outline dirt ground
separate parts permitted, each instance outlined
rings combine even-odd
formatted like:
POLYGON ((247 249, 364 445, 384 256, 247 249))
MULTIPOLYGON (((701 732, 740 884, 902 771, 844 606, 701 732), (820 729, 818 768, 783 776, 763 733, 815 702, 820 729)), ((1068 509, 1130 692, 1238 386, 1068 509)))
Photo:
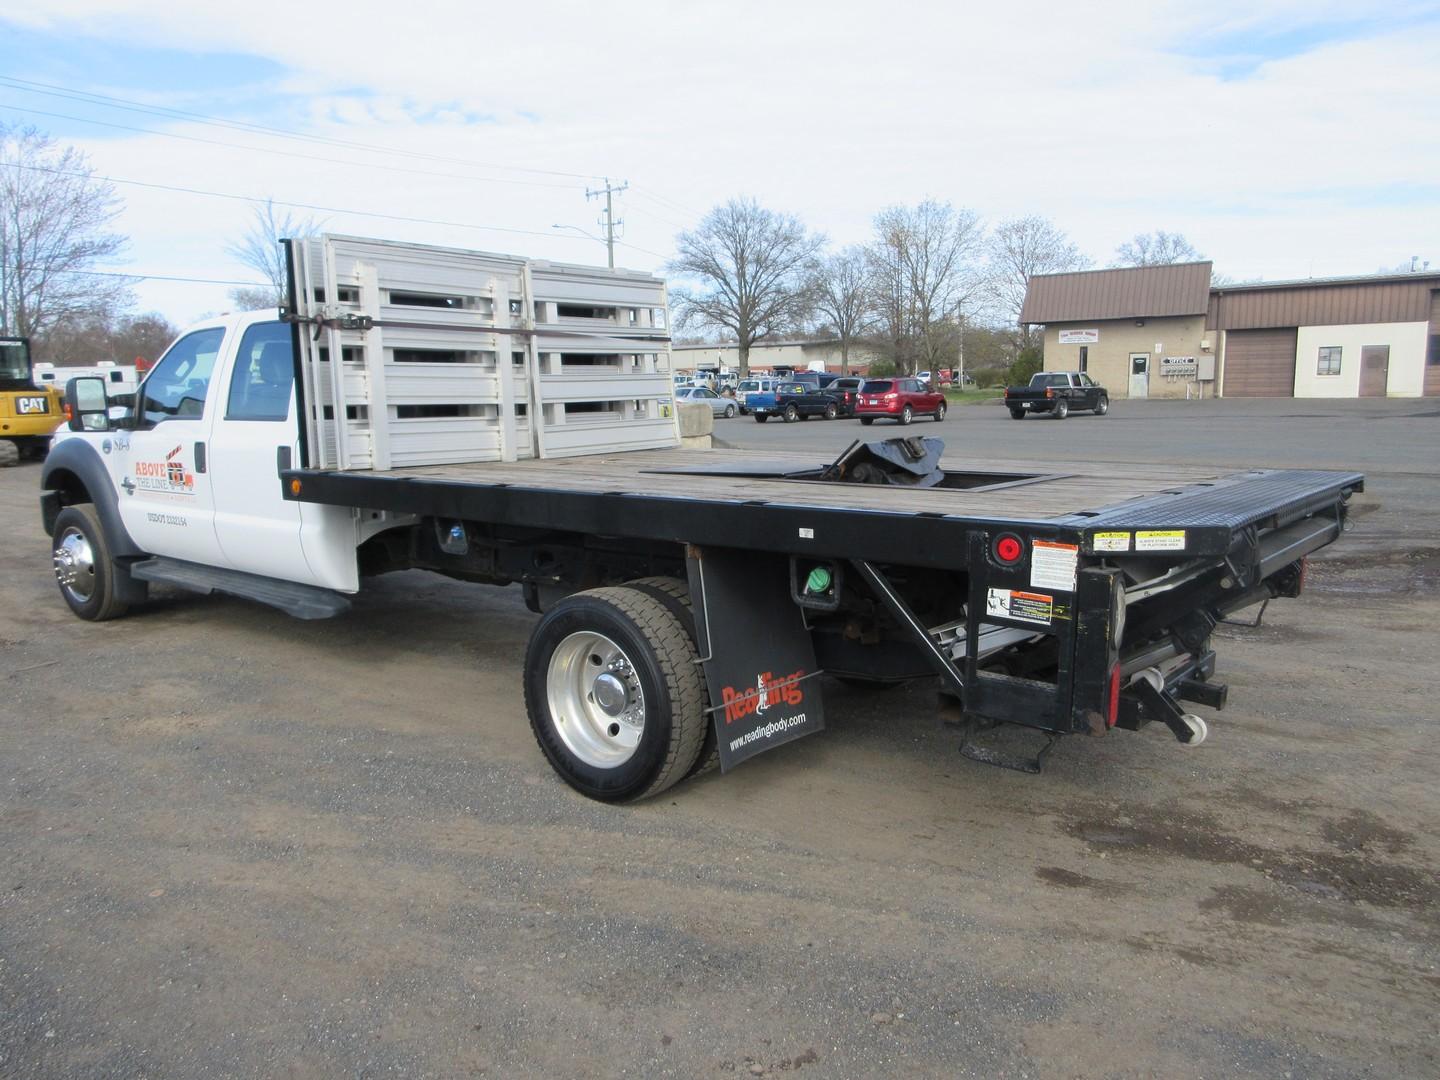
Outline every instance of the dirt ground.
MULTIPOLYGON (((516 591, 464 586, 414 572, 379 580, 341 620, 306 624, 243 602, 164 591, 132 618, 95 626, 71 618, 55 590, 36 502, 38 467, 0 473, 0 1077, 938 1076, 1321 1077, 1440 1076, 1440 785, 1429 741, 1440 731, 1434 658, 1440 650, 1440 538, 1433 529, 1440 422, 1411 402, 1393 412, 1307 409, 1274 436, 1313 465, 1347 466, 1347 439, 1380 464, 1349 533, 1313 571, 1305 598, 1272 604, 1260 629, 1222 628, 1217 646, 1231 698, 1202 747, 1183 749, 1162 729, 1062 742, 1039 778, 964 761, 954 733, 937 725, 932 685, 855 694, 827 684, 827 731, 633 808, 588 803, 553 777, 533 742, 521 707, 520 662, 532 622, 516 591)), ((1020 437, 977 407, 951 434, 959 441, 1020 437)), ((1144 441, 1150 414, 1132 404, 1103 435, 1124 457, 1127 415, 1144 441)), ((1178 460, 1206 460, 1181 434, 1167 450, 1178 460)), ((1035 736, 1003 735, 1018 750, 1035 736)))

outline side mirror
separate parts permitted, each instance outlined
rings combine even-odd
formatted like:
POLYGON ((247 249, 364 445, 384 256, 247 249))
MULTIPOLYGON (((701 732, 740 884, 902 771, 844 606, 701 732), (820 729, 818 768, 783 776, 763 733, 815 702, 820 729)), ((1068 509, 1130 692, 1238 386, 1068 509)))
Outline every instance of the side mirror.
POLYGON ((65 397, 65 407, 69 430, 78 432, 110 430, 110 424, 105 380, 99 377, 83 376, 70 379, 66 384, 65 397))

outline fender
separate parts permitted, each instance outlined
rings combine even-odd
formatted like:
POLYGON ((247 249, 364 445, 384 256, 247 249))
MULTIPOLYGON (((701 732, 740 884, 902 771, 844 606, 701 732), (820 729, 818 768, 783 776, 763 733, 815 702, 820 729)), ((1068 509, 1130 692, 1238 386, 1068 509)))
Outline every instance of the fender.
POLYGON ((42 466, 41 483, 41 503, 43 520, 47 535, 52 535, 56 518, 66 502, 66 483, 62 475, 67 472, 75 477, 84 487, 104 528, 112 555, 118 558, 142 556, 148 554, 137 546, 126 530, 118 510, 118 492, 96 448, 86 439, 62 439, 54 443, 42 466))

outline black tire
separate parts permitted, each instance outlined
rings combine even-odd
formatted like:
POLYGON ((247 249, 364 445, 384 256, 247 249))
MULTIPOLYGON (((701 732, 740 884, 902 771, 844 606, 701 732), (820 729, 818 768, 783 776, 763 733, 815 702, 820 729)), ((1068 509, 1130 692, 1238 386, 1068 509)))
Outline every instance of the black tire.
POLYGON ((913 409, 908 403, 902 409, 898 422, 903 426, 908 426, 913 421, 913 409))
POLYGON ((1068 415, 1069 408, 1067 400, 1062 398, 1057 400, 1054 405, 1052 413, 1052 418, 1056 420, 1064 420, 1068 415))
POLYGON ((860 422, 862 425, 869 426, 874 423, 874 417, 861 417, 860 422))
POLYGON ((799 415, 798 411, 795 405, 792 403, 787 405, 783 411, 783 420, 787 423, 791 423, 795 422, 799 415))
POLYGON ((19 466, 21 455, 18 445, 13 441, 6 439, 0 439, 0 468, 19 466))
POLYGON ((755 421, 762 424, 766 422, 769 418, 767 414, 761 414, 757 413, 754 417, 755 421))
POLYGON ((1098 400, 1095 408, 1093 411, 1096 416, 1104 416, 1108 411, 1109 404, 1108 397, 1102 395, 1098 400))
POLYGON ((943 422, 947 411, 947 407, 946 403, 942 401, 937 407, 933 416, 934 422, 943 422))
MULTIPOLYGON (((688 585, 679 578, 656 576, 628 582, 627 586, 635 588, 657 590, 672 598, 685 612, 688 625, 693 637, 693 610, 688 585)), ((687 778, 702 775, 719 767, 719 756, 715 722, 708 718, 705 725, 705 734, 699 755, 688 773, 687 778)))
POLYGON ((88 621, 104 621, 120 617, 128 611, 129 603, 120 598, 117 577, 119 572, 113 559, 101 524, 92 504, 85 503, 64 507, 57 516, 52 538, 52 560, 62 597, 77 616, 88 621), (88 551, 89 570, 79 554, 88 551))
POLYGON ((704 742, 706 722, 704 685, 694 642, 684 620, 661 599, 635 588, 613 586, 574 594, 561 601, 538 622, 527 647, 524 676, 526 708, 537 743, 557 773, 576 791, 600 801, 617 802, 638 799, 659 793, 685 777, 697 761, 704 742), (562 643, 576 633, 602 634, 621 649, 630 662, 645 701, 642 731, 630 757, 611 767, 588 763, 568 746, 552 713, 549 680, 551 660, 562 643))
POLYGON ((736 413, 736 408, 732 403, 726 406, 723 416, 726 419, 731 419, 735 417, 736 413))
POLYGON ((822 418, 828 421, 836 419, 838 412, 837 406, 833 402, 826 405, 822 418))
POLYGON ((1024 420, 1027 414, 1025 410, 1020 408, 1010 408, 1009 411, 1010 415, 1013 420, 1024 420))

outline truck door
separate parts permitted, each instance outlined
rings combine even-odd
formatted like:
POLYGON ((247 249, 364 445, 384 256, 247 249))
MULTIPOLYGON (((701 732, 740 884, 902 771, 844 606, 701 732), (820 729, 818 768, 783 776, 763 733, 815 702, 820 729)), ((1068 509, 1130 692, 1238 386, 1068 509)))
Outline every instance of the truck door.
POLYGON ((100 442, 116 479, 122 522, 138 546, 150 553, 210 565, 225 565, 214 530, 214 504, 207 457, 207 442, 215 411, 214 379, 226 333, 223 326, 195 330, 178 340, 155 366, 138 393, 134 429, 108 435, 100 442))
POLYGON ((294 362, 290 327, 278 321, 253 323, 242 332, 227 383, 218 396, 216 420, 210 442, 210 470, 213 482, 216 533, 227 562, 237 570, 304 583, 316 583, 302 551, 301 503, 284 499, 278 474, 278 458, 287 451, 298 463, 298 433, 293 392, 294 362))
POLYGON ((1128 393, 1129 398, 1148 398, 1148 376, 1149 354, 1134 353, 1130 355, 1130 373, 1128 393))

